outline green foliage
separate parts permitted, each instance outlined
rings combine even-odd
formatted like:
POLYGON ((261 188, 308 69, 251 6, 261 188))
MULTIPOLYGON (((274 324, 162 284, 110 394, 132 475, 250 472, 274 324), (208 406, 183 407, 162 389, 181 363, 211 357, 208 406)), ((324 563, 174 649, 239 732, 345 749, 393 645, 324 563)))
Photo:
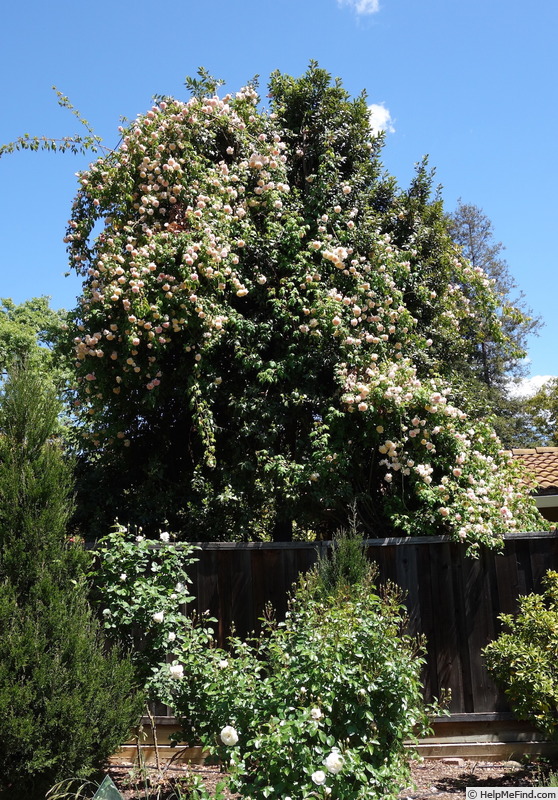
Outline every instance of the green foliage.
POLYGON ((56 367, 60 368, 59 358, 54 354, 53 350, 65 323, 65 312, 51 310, 48 297, 36 297, 18 304, 7 298, 0 298, 0 372, 4 372, 16 365, 25 364, 52 373, 56 367))
POLYGON ((315 573, 300 581, 292 599, 285 623, 267 625, 262 636, 246 643, 232 638, 229 652, 185 644, 181 658, 186 676, 181 681, 161 672, 161 692, 183 724, 183 735, 189 742, 199 741, 221 757, 230 772, 230 789, 246 797, 289 796, 296 800, 331 790, 333 798, 395 798, 409 777, 409 752, 403 743, 427 724, 419 676, 423 661, 415 643, 401 633, 403 618, 398 598, 392 594, 378 595, 369 580, 353 585, 341 584, 326 596, 315 573))
POLYGON ((0 146, 0 156, 22 150, 36 151, 41 150, 56 152, 84 153, 89 151, 95 153, 101 150, 105 151, 109 148, 103 147, 101 137, 95 135, 89 123, 84 119, 80 113, 71 103, 67 97, 53 86, 59 106, 67 109, 74 115, 81 125, 85 127, 87 134, 81 134, 60 138, 55 138, 44 136, 33 136, 26 134, 9 143, 0 146))
POLYGON ((327 595, 344 586, 352 586, 373 578, 373 568, 367 558, 361 532, 359 531, 356 511, 356 507, 353 505, 349 519, 349 528, 342 528, 335 532, 330 550, 326 556, 319 555, 317 563, 314 569, 316 584, 321 594, 327 595))
POLYGON ((59 571, 60 583, 84 569, 88 557, 78 548, 66 549, 65 540, 66 525, 72 509, 72 465, 65 457, 56 434, 60 406, 54 389, 44 375, 27 370, 18 370, 11 375, 2 386, 0 404, 0 580, 9 580, 24 597, 42 575, 47 562, 59 571))
POLYGON ((506 333, 506 337, 493 337, 494 322, 491 314, 485 320, 477 319, 469 334, 472 339, 474 357, 471 363, 471 371, 483 384, 500 387, 511 376, 522 376, 526 370, 522 360, 525 356, 527 337, 537 332, 541 326, 541 319, 534 318, 531 310, 526 307, 523 294, 513 297, 517 290, 517 285, 510 274, 507 263, 501 256, 503 245, 495 240, 493 224, 479 207, 459 201, 457 209, 448 217, 450 234, 474 269, 482 270, 492 283, 499 298, 498 317, 500 326, 506 333))
POLYGON ((151 680, 153 675, 168 658, 180 652, 185 641, 196 635, 205 644, 210 632, 201 625, 194 625, 193 618, 187 615, 187 605, 195 599, 188 593, 191 582, 187 569, 197 560, 193 554, 196 548, 187 544, 175 544, 170 541, 171 535, 162 531, 159 544, 146 539, 141 533, 135 536, 124 527, 116 524, 112 532, 99 541, 96 553, 96 566, 92 575, 94 582, 94 596, 103 620, 103 625, 108 638, 129 650, 139 679, 146 689, 151 699, 156 700, 151 680))
POLYGON ((191 95, 201 99, 215 94, 218 88, 224 84, 224 80, 214 79, 205 68, 201 67, 197 70, 198 78, 194 78, 190 76, 185 77, 185 85, 191 95))
POLYGON ((520 610, 516 616, 502 614, 501 619, 508 630, 485 648, 484 653, 487 666, 492 676, 504 689, 514 713, 521 719, 529 720, 550 739, 558 739, 558 572, 549 571, 544 578, 544 590, 542 594, 533 593, 520 599, 520 610))
POLYGON ((467 295, 477 310, 469 328, 464 330, 462 335, 469 341, 470 353, 467 363, 461 365, 455 380, 460 383, 472 402, 478 409, 491 409, 494 427, 506 448, 535 446, 542 443, 534 421, 522 398, 510 396, 510 379, 524 377, 528 336, 537 335, 542 326, 541 322, 526 305, 523 294, 519 290, 502 255, 503 245, 495 239, 493 224, 479 207, 459 201, 457 208, 448 218, 450 234, 474 269, 483 272, 492 285, 498 304, 495 309, 484 308, 468 290, 467 295))
POLYGON ((525 409, 532 421, 535 435, 537 439, 536 444, 543 446, 558 446, 558 379, 551 378, 532 396, 523 401, 525 409))
POLYGON ((165 97, 122 131, 122 146, 83 171, 66 238, 72 263, 84 278, 84 291, 65 345, 75 355, 76 409, 84 439, 78 498, 80 524, 93 536, 108 528, 115 516, 154 535, 164 519, 185 539, 291 539, 294 524, 327 537, 346 520, 347 507, 355 500, 365 535, 449 533, 475 550, 482 543, 496 545, 505 531, 541 527, 533 502, 516 490, 516 476, 489 425, 474 423, 444 378, 473 355, 469 333, 481 317, 494 341, 506 341, 498 315, 499 301, 484 273, 462 260, 449 235, 441 202, 432 193, 432 173, 422 163, 409 190, 401 192, 379 164, 380 139, 371 134, 365 96, 354 99, 314 63, 299 80, 275 72, 270 81, 271 111, 260 110, 254 83, 225 98, 207 95, 215 82, 204 72, 189 84, 194 96, 187 102, 165 97), (87 504, 95 498, 95 515, 87 504))
POLYGON ((24 370, 13 373, 3 385, 0 400, 0 716, 0 796, 40 798, 51 783, 70 775, 86 775, 101 764, 125 739, 140 710, 133 686, 131 665, 115 650, 108 650, 88 604, 84 571, 89 560, 81 548, 67 539, 66 526, 71 508, 71 465, 66 461, 55 434, 58 406, 54 390, 45 383, 45 376, 24 370))

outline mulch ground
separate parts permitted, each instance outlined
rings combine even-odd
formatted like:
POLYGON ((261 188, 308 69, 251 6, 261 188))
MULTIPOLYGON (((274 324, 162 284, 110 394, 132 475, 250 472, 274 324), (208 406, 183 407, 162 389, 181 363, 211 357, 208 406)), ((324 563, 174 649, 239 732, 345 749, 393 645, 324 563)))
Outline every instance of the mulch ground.
POLYGON ((420 764, 413 764, 412 775, 415 786, 402 793, 400 798, 408 798, 412 800, 421 800, 434 797, 446 800, 465 798, 467 787, 486 787, 503 786, 516 787, 542 786, 543 771, 540 765, 535 764, 521 765, 516 762, 480 762, 452 759, 452 763, 448 763, 443 760, 427 760, 420 764))
MULTIPOLYGON (((414 784, 401 793, 400 800, 426 800, 431 797, 440 800, 455 800, 465 798, 466 787, 485 787, 504 786, 515 787, 544 786, 544 770, 536 763, 521 765, 516 762, 478 762, 459 759, 444 760, 429 760, 412 764, 412 776, 414 784)), ((156 770, 152 767, 145 768, 141 774, 130 765, 120 764, 110 767, 110 774, 125 800, 145 800, 148 796, 156 800, 174 800, 172 789, 173 783, 180 782, 189 775, 200 776, 211 795, 222 776, 217 767, 197 765, 170 767, 164 773, 164 782, 158 780, 156 770), (150 795, 145 791, 149 787, 150 795)))

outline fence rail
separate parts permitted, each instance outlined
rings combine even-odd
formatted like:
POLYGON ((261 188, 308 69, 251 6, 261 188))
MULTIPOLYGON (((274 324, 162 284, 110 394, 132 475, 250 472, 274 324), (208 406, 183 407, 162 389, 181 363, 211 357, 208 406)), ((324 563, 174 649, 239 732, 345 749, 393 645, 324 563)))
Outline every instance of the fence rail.
MULTIPOLYGON (((509 711, 506 699, 490 678, 484 666, 481 651, 500 631, 499 614, 517 612, 519 596, 540 590, 542 577, 549 568, 558 568, 558 532, 512 533, 506 536, 502 555, 483 550, 478 560, 465 556, 465 546, 451 542, 447 537, 390 538, 366 541, 368 555, 379 567, 379 582, 394 581, 404 592, 409 619, 408 630, 411 634, 425 634, 427 651, 424 681, 426 700, 438 697, 444 688, 452 692, 451 715, 509 711)), ((289 591, 299 575, 315 563, 318 552, 325 553, 331 543, 227 543, 200 543, 199 560, 191 572, 198 613, 208 612, 218 620, 216 634, 222 646, 233 628, 241 638, 258 629, 267 604, 273 605, 277 618, 284 618, 289 591)))

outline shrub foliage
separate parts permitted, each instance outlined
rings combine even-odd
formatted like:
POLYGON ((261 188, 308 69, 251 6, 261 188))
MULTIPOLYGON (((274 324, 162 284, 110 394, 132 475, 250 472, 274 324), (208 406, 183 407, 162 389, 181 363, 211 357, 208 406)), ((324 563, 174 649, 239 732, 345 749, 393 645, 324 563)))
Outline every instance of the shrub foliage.
POLYGON ((229 652, 214 648, 185 646, 181 656, 186 678, 174 678, 165 670, 160 675, 161 691, 183 725, 183 736, 192 742, 198 741, 220 755, 231 774, 230 788, 246 797, 290 796, 294 800, 330 792, 334 798, 394 798, 407 782, 409 753, 403 743, 427 724, 419 678, 423 660, 416 643, 401 633, 403 618, 397 594, 378 595, 369 578, 352 585, 340 580, 328 594, 316 571, 300 581, 291 601, 285 623, 268 622, 262 635, 246 643, 232 638, 229 652))
POLYGON ((54 392, 44 385, 45 377, 19 370, 4 383, 0 399, 0 719, 0 795, 8 797, 44 797, 44 791, 59 779, 88 773, 98 766, 128 737, 131 726, 137 722, 139 707, 133 687, 131 665, 115 650, 107 650, 98 625, 87 602, 88 588, 83 576, 88 560, 80 546, 67 540, 66 525, 71 508, 71 469, 54 434, 58 408, 54 392))
POLYGON ((518 615, 501 615, 500 619, 508 629, 484 649, 488 669, 496 681, 503 686, 513 711, 521 719, 529 720, 549 738, 558 740, 558 572, 549 571, 544 578, 544 590, 542 594, 533 593, 520 599, 520 609, 518 615))

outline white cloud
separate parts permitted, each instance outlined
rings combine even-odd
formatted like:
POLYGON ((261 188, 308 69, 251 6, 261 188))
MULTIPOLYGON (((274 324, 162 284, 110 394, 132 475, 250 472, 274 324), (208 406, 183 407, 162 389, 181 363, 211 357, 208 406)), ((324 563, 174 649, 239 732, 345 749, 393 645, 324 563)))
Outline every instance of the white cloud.
POLYGON ((526 398, 534 395, 547 381, 557 377, 550 375, 537 375, 529 378, 521 379, 514 381, 510 381, 508 385, 509 395, 512 397, 522 397, 526 398))
POLYGON ((368 106, 370 127, 374 136, 383 131, 391 133, 395 133, 395 130, 390 112, 383 104, 372 104, 368 106))
POLYGON ((361 14, 364 15, 376 13, 380 10, 379 0, 338 0, 338 5, 342 6, 347 5, 353 8, 357 14, 361 14))

